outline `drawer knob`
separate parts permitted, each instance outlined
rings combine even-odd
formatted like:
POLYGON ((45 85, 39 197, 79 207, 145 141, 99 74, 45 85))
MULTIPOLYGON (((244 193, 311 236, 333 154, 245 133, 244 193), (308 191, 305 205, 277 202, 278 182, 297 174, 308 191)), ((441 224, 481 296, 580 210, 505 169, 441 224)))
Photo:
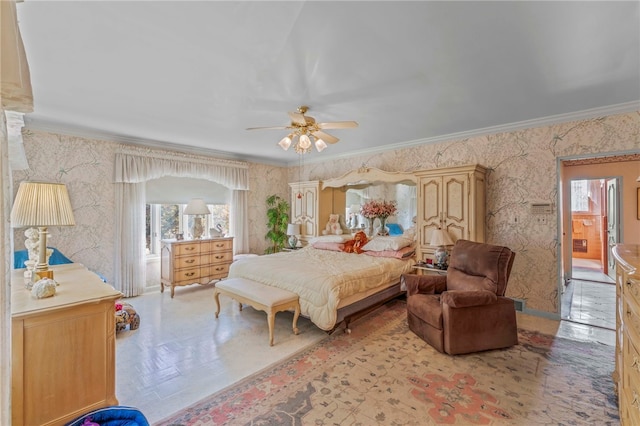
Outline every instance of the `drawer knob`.
POLYGON ((217 259, 221 259, 225 257, 222 255, 216 255, 215 258, 217 259))
POLYGON ((216 271, 221 271, 225 269, 222 267, 218 267, 217 266, 216 271))
POLYGON ((640 361, 637 356, 634 356, 633 359, 633 363, 632 361, 631 367, 635 367, 640 373, 640 361))
POLYGON ((185 247, 185 251, 191 251, 195 249, 195 247, 185 247))
POLYGON ((195 259, 189 259, 184 262, 190 264, 195 262, 195 259))
POLYGON ((186 273, 185 276, 190 277, 195 275, 195 272, 188 272, 190 273, 186 273))

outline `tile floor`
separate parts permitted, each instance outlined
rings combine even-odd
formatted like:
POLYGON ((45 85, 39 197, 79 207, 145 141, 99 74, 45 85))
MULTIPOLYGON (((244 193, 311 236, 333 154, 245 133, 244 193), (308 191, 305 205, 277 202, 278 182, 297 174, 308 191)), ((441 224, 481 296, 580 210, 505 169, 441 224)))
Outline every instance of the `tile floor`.
POLYGON ((600 271, 600 262, 591 262, 575 259, 572 274, 573 278, 566 287, 562 299, 562 318, 569 321, 615 330, 615 281, 600 271))
MULTIPOLYGON (((291 330, 292 313, 284 312, 276 315, 275 340, 273 348, 268 345, 268 332, 265 313, 246 307, 239 313, 237 304, 221 295, 222 310, 217 321, 214 315, 213 286, 195 286, 176 289, 175 299, 170 299, 170 293, 151 290, 143 296, 127 299, 142 317, 139 330, 117 333, 117 353, 116 394, 121 404, 139 407, 152 424, 185 407, 254 373, 264 369, 327 337, 327 333, 320 330, 305 318, 300 318, 298 325, 300 332, 296 337, 291 330)), ((518 313, 518 326, 563 337, 615 345, 615 331, 564 321, 556 321, 518 313)))

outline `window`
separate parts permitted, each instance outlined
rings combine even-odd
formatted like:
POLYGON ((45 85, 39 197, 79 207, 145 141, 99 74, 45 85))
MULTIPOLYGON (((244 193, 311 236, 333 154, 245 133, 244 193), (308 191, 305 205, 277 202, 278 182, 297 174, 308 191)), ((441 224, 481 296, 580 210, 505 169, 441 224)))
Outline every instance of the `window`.
POLYGON ((585 212, 589 211, 589 196, 590 198, 588 182, 587 180, 575 180, 571 182, 571 212, 585 212))
MULTIPOLYGON (((146 204, 146 233, 145 238, 147 255, 160 255, 160 240, 165 239, 174 239, 178 233, 182 233, 187 237, 189 233, 189 229, 193 222, 193 216, 187 216, 182 213, 187 204, 146 204)), ((225 234, 229 232, 229 204, 208 204, 209 210, 213 213, 206 216, 203 221, 205 229, 216 228, 220 229, 225 234)))

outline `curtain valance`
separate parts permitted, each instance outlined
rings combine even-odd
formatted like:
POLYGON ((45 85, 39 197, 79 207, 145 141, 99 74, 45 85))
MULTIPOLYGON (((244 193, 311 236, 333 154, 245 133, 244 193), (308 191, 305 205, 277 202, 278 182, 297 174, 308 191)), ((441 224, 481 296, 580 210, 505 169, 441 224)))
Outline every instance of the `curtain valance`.
POLYGON ((205 179, 221 184, 233 190, 249 190, 248 164, 239 162, 228 162, 216 160, 207 160, 196 157, 164 155, 160 156, 150 155, 141 155, 122 152, 115 155, 115 183, 139 183, 165 176, 175 176, 205 179))

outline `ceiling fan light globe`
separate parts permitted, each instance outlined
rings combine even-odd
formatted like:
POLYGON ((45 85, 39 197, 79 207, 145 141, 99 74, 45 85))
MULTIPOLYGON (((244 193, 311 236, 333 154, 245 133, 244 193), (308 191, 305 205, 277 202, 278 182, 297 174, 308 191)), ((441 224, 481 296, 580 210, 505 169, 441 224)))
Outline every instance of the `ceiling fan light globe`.
POLYGON ((290 137, 288 136, 287 136, 280 140, 280 141, 278 144, 282 149, 286 151, 290 147, 291 143, 292 142, 290 137))
POLYGON ((315 146, 318 152, 322 152, 326 147, 327 149, 327 144, 321 139, 317 138, 315 142, 315 146))
POLYGON ((305 134, 304 134, 300 136, 299 140, 299 144, 302 149, 309 149, 311 146, 311 142, 309 137, 305 134))

